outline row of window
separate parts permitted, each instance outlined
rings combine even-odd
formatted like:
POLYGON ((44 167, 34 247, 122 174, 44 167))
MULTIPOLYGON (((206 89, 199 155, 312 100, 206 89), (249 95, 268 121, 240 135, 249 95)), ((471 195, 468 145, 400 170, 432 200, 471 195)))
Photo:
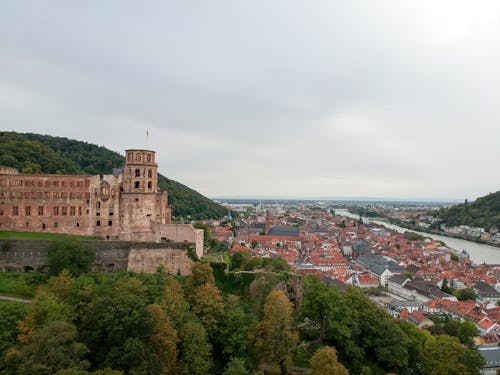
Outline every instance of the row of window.
MULTIPOLYGON (((142 153, 136 153, 135 156, 135 161, 141 161, 142 159, 142 153)), ((147 152, 145 159, 148 162, 152 162, 153 158, 152 159, 152 154, 148 153, 147 152)), ((133 153, 128 153, 127 158, 128 163, 133 161, 133 153)))
POLYGON ((72 181, 58 180, 28 180, 14 179, 10 179, 9 184, 11 186, 42 187, 51 187, 49 186, 58 187, 66 187, 75 188, 90 187, 90 180, 82 180, 78 181, 70 180, 72 181))
MULTIPOLYGON (((140 181, 135 181, 134 184, 134 188, 136 189, 140 188, 140 181)), ((150 180, 148 183, 148 189, 152 189, 152 183, 150 180)))
MULTIPOLYGON (((137 168, 135 170, 135 177, 141 177, 141 169, 137 168)), ((153 174, 153 173, 152 169, 148 169, 147 172, 147 174, 148 178, 152 178, 153 174)), ((144 169, 142 174, 144 178, 145 176, 146 178, 146 170, 144 169)))
MULTIPOLYGON (((101 221, 99 220, 96 221, 96 226, 101 226, 101 221)), ((112 226, 112 222, 113 224, 112 220, 108 220, 108 226, 112 226)))
MULTIPOLYGON (((69 216, 76 216, 78 211, 78 216, 82 216, 83 210, 81 206, 75 207, 77 206, 53 206, 53 216, 67 216, 69 213, 69 216)), ((35 211, 32 211, 32 206, 25 206, 24 210, 25 216, 35 215, 35 211)), ((20 210, 19 206, 12 206, 12 216, 20 216, 20 210)), ((38 206, 36 212, 38 216, 44 216, 44 206, 38 206)), ((4 215, 3 209, 0 209, 0 216, 4 215)), ((88 214, 88 209, 86 213, 88 214)))
POLYGON ((90 193, 74 192, 28 192, 12 191, 10 192, 1 192, 0 197, 4 197, 24 199, 52 199, 68 199, 66 198, 73 199, 84 199, 82 198, 90 199, 90 193))
MULTIPOLYGON (((49 225, 45 223, 42 223, 41 225, 41 229, 43 230, 47 229, 47 228, 49 225)), ((78 229, 80 227, 80 223, 78 222, 77 221, 75 225, 78 229)), ((54 228, 58 228, 58 222, 54 222, 54 228)), ((30 228, 30 223, 28 222, 26 222, 26 228, 30 228)), ((2 227, 3 223, 0 223, 0 227, 2 227)), ((112 225, 110 224, 109 224, 110 226, 112 225)))

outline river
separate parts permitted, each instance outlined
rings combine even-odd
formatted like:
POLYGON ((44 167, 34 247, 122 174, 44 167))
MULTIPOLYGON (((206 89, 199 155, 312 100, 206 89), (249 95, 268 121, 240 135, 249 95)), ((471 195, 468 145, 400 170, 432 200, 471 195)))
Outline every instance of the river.
MULTIPOLYGON (((471 259, 477 264, 481 264, 484 262, 487 264, 500 264, 500 248, 461 239, 428 233, 419 231, 415 231, 427 237, 441 241, 444 243, 450 248, 458 252, 465 250, 469 253, 471 259)), ((403 233, 410 230, 402 227, 384 222, 379 220, 363 217, 363 221, 366 223, 372 223, 380 225, 398 232, 403 233)), ((343 209, 336 209, 335 214, 352 218, 359 219, 359 215, 355 214, 343 209)))

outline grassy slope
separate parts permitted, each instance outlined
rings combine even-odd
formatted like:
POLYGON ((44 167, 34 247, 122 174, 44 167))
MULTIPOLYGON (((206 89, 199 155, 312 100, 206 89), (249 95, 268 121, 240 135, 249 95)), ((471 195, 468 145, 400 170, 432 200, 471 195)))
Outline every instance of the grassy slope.
POLYGON ((72 237, 81 240, 103 240, 98 237, 92 237, 73 235, 59 234, 47 233, 25 232, 0 231, 0 240, 55 240, 53 239, 72 237))
POLYGON ((3 272, 0 272, 0 294, 3 295, 22 298, 31 298, 34 296, 37 286, 44 282, 46 278, 45 275, 32 273, 3 272))
MULTIPOLYGON (((100 146, 70 139, 29 133, 25 134, 10 132, 0 132, 0 165, 14 167, 25 173, 50 173, 73 174, 106 174, 111 173, 112 169, 124 165, 124 156, 100 146)), ((226 209, 186 186, 159 174, 158 179, 160 188, 169 191, 169 204, 173 205, 173 216, 189 216, 194 219, 219 218, 226 214, 226 209)))

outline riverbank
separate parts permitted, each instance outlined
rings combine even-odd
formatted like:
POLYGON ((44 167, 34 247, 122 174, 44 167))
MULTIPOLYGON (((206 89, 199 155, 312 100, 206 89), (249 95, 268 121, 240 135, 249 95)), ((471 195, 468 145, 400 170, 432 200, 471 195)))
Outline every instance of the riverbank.
MULTIPOLYGON (((430 233, 418 230, 411 230, 427 237, 441 241, 449 248, 457 252, 461 252, 465 249, 470 256, 470 259, 476 264, 480 264, 484 263, 489 264, 500 264, 500 248, 485 244, 481 244, 471 241, 430 233)), ((403 233, 410 229, 406 228, 383 221, 363 217, 362 220, 366 223, 372 223, 383 226, 396 232, 403 233)), ((356 219, 360 219, 359 215, 351 213, 347 210, 340 209, 336 210, 336 215, 344 216, 356 219)))
MULTIPOLYGON (((478 239, 475 239, 457 235, 451 235, 442 231, 437 230, 433 229, 425 229, 426 233, 429 233, 446 237, 459 239, 461 240, 468 241, 480 244, 485 245, 496 247, 500 249, 500 244, 498 243, 490 242, 478 239)), ((389 218, 373 218, 376 220, 383 221, 387 220, 390 224, 399 226, 413 231, 422 233, 422 228, 410 225, 406 223, 401 222, 401 221, 389 218)))

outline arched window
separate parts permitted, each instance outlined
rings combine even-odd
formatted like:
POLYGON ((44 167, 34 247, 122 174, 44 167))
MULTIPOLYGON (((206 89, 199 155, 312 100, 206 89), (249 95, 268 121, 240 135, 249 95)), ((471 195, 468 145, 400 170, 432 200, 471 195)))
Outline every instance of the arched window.
POLYGON ((135 177, 140 177, 140 170, 141 169, 137 168, 135 170, 135 177))

